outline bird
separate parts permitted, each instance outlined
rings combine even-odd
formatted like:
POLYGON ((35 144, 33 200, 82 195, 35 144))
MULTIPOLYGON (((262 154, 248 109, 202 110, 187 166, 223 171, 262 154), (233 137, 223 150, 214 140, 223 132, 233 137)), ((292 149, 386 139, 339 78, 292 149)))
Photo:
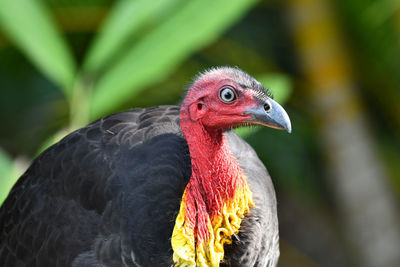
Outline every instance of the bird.
POLYGON ((188 87, 179 106, 169 105, 146 108, 137 108, 103 117, 71 133, 39 155, 15 184, 0 209, 0 266, 76 267, 89 266, 276 266, 279 258, 279 238, 276 195, 270 175, 252 147, 232 130, 238 127, 266 126, 291 132, 291 124, 288 114, 273 98, 269 90, 247 73, 237 67, 224 66, 211 68, 199 73, 188 87))

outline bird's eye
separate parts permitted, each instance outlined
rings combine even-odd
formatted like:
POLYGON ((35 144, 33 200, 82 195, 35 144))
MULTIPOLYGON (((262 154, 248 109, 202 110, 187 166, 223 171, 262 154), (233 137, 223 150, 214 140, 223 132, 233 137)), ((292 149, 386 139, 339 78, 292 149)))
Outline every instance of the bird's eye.
POLYGON ((220 98, 223 102, 228 103, 230 103, 236 100, 236 95, 232 88, 226 87, 225 87, 220 90, 220 98))

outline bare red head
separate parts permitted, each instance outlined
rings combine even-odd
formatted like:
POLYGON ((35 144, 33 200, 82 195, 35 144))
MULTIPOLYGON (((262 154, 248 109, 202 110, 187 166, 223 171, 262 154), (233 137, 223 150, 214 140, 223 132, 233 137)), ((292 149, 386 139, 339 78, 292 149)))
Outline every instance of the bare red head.
POLYGON ((198 76, 189 90, 183 102, 181 110, 181 118, 183 121, 188 119, 193 123, 199 123, 205 127, 208 131, 217 130, 224 130, 246 124, 259 124, 275 128, 291 131, 291 124, 288 116, 284 109, 276 102, 272 98, 270 93, 261 84, 248 74, 237 68, 225 67, 210 69, 198 76))

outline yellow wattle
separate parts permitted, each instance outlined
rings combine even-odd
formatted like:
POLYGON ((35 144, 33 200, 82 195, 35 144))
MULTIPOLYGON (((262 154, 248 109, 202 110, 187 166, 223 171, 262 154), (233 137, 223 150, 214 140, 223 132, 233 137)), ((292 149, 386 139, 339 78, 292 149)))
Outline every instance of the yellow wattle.
POLYGON ((194 229, 190 227, 185 227, 185 211, 186 189, 182 198, 179 212, 176 220, 171 239, 171 244, 174 252, 173 256, 173 260, 176 266, 196 266, 196 262, 195 260, 196 256, 195 251, 195 244, 194 229))
POLYGON ((173 259, 175 266, 186 266, 217 267, 224 258, 224 244, 232 244, 232 235, 238 234, 241 222, 246 213, 250 212, 250 208, 254 206, 250 189, 246 181, 245 177, 241 177, 237 187, 232 198, 225 199, 219 210, 211 215, 208 215, 206 228, 208 233, 206 241, 195 237, 195 232, 192 225, 189 224, 186 218, 186 188, 183 196, 178 216, 177 216, 171 240, 171 244, 174 252, 173 259))

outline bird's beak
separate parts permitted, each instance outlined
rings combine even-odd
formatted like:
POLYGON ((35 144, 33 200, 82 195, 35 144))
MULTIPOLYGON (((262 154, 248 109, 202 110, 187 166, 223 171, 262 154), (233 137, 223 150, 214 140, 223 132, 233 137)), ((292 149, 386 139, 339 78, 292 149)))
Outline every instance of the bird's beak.
POLYGON ((245 122, 264 125, 273 128, 279 129, 283 129, 290 133, 291 133, 291 123, 288 115, 281 105, 279 105, 275 100, 269 99, 263 103, 255 107, 246 110, 242 113, 245 114, 252 115, 252 117, 245 122))

